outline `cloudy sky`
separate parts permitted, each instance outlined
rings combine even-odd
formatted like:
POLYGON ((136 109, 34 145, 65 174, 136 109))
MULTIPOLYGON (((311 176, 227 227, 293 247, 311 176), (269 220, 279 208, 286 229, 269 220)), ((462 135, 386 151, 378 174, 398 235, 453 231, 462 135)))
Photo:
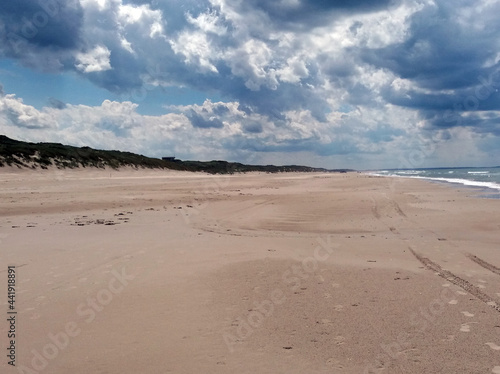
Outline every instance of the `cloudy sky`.
POLYGON ((0 2, 0 134, 27 141, 54 141, 72 145, 133 151, 150 156, 174 155, 183 159, 223 159, 248 163, 301 164, 326 167, 374 168, 449 166, 487 166, 500 165, 500 0, 150 0, 18 0, 0 2))

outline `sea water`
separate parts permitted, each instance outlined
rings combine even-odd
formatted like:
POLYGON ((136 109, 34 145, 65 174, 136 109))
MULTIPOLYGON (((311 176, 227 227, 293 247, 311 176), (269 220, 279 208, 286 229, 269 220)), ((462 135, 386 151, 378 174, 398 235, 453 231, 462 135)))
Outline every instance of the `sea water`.
POLYGON ((484 197, 496 198, 500 198, 500 166, 495 167, 453 168, 427 168, 405 169, 391 169, 374 171, 370 173, 375 175, 424 179, 457 185, 460 185, 480 189, 484 192, 484 197))

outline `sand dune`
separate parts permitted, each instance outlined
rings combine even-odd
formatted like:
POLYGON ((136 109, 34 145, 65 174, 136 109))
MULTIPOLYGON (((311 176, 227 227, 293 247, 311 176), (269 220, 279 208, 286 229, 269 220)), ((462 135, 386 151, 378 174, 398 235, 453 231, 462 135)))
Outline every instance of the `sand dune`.
POLYGON ((257 174, 218 176, 167 171, 54 170, 42 172, 0 169, 0 258, 2 319, 0 340, 3 353, 9 347, 7 315, 7 265, 16 265, 16 367, 9 366, 5 354, 0 363, 1 373, 367 373, 500 373, 500 208, 500 200, 475 198, 472 191, 416 180, 382 178, 359 174, 257 174))

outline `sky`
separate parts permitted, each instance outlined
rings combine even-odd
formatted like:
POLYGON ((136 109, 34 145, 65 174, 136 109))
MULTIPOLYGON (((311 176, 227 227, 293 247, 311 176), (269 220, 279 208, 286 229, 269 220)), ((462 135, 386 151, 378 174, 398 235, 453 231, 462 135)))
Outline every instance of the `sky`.
POLYGON ((165 0, 18 0, 0 2, 0 134, 31 142, 57 142, 78 146, 129 151, 153 157, 170 156, 194 160, 225 160, 256 164, 297 164, 330 168, 378 169, 453 166, 500 166, 500 0, 165 0))

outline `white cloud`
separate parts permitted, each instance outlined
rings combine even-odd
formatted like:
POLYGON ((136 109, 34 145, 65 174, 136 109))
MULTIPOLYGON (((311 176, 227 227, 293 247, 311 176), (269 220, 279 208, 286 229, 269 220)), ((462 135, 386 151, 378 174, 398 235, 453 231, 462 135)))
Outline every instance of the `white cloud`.
POLYGON ((108 70, 112 68, 110 62, 110 52, 107 47, 99 45, 93 49, 85 53, 78 53, 76 56, 77 63, 75 65, 77 69, 85 73, 99 72, 108 70))
POLYGON ((0 97, 0 123, 7 123, 18 128, 25 129, 57 129, 57 123, 53 121, 53 113, 56 109, 47 108, 43 111, 39 111, 34 107, 24 104, 22 99, 17 97, 13 94, 8 94, 0 97))
POLYGON ((121 40, 121 45, 124 49, 133 54, 135 54, 135 53, 130 42, 126 39, 122 37, 121 40))
POLYGON ((213 62, 217 60, 219 54, 216 49, 211 44, 205 33, 197 31, 190 32, 184 31, 178 36, 177 40, 170 42, 175 53, 184 55, 186 64, 194 65, 202 72, 210 72, 217 73, 218 71, 213 62))
POLYGON ((222 22, 216 12, 213 11, 211 12, 202 13, 196 17, 194 17, 189 13, 187 13, 187 21, 192 24, 198 27, 198 28, 206 33, 212 33, 220 36, 226 34, 228 28, 222 24, 222 22))
POLYGON ((238 48, 227 51, 224 56, 226 61, 229 65, 233 74, 237 76, 242 77, 245 81, 245 85, 251 90, 258 91, 263 84, 274 90, 278 85, 276 78, 276 71, 270 65, 272 54, 271 50, 265 42, 251 38, 238 48))
POLYGON ((284 82, 294 83, 298 83, 302 78, 308 77, 309 73, 306 64, 307 58, 304 56, 293 56, 287 60, 287 65, 277 71, 277 76, 278 74, 280 80, 284 82))

